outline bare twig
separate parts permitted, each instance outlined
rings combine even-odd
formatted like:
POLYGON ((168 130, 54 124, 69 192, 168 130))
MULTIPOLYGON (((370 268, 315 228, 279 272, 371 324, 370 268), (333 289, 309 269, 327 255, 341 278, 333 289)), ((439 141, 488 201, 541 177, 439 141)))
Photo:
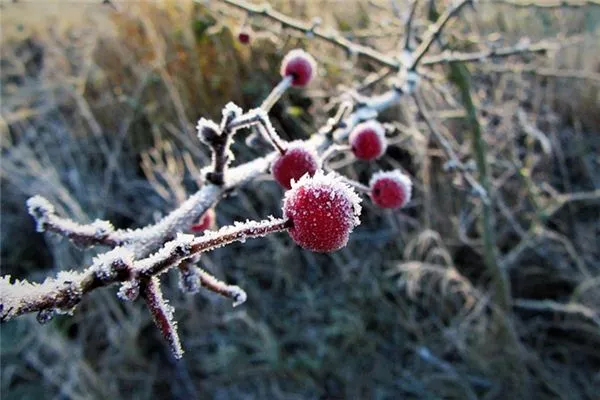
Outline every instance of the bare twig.
POLYGON ((600 73, 591 71, 568 69, 562 69, 546 68, 536 65, 514 64, 502 65, 486 64, 479 67, 483 72, 503 73, 526 74, 537 76, 566 79, 587 80, 600 84, 600 73))
POLYGON ((551 9, 560 8, 576 8, 592 6, 600 6, 600 0, 489 0, 490 3, 509 5, 514 7, 527 8, 551 9))
POLYGON ((269 112, 275 103, 279 100, 286 90, 290 88, 293 80, 293 76, 287 76, 282 79, 278 85, 277 84, 270 93, 261 104, 260 108, 264 110, 265 112, 269 112))
POLYGON ((413 55, 413 61, 409 67, 409 69, 414 71, 420 63, 423 58, 428 52, 433 43, 441 34, 443 30, 450 20, 458 14, 462 8, 468 4, 472 3, 472 0, 459 0, 456 4, 452 5, 439 17, 434 25, 430 26, 428 34, 423 40, 423 41, 415 51, 413 55))
POLYGON ((449 142, 446 139, 434 126, 432 117, 431 117, 420 99, 418 93, 413 96, 419 112, 422 116, 426 124, 444 151, 455 167, 463 176, 472 188, 475 194, 482 199, 482 202, 489 203, 489 198, 488 193, 476 179, 472 175, 467 167, 461 161, 449 142))
POLYGON ((486 49, 476 52, 468 53, 456 52, 447 50, 438 55, 424 57, 421 63, 422 66, 427 66, 444 63, 455 63, 478 62, 482 62, 494 57, 505 57, 522 54, 531 53, 543 53, 555 50, 581 42, 583 38, 579 36, 575 36, 562 40, 543 40, 538 42, 532 43, 526 40, 513 46, 486 49))
POLYGON ((591 322, 599 328, 600 328, 600 313, 596 310, 591 309, 583 305, 574 303, 568 304, 563 304, 550 300, 515 299, 514 303, 514 307, 538 312, 548 312, 565 315, 573 315, 581 317, 591 322))
POLYGON ((411 5, 411 9, 405 25, 405 33, 404 50, 409 51, 411 51, 412 47, 411 48, 411 43, 412 35, 411 37, 413 19, 414 19, 416 9, 418 4, 418 0, 413 0, 411 5))
POLYGON ((230 285, 215 278, 211 275, 202 269, 198 268, 198 273, 202 287, 204 287, 216 293, 233 300, 233 307, 237 307, 245 302, 247 298, 246 292, 238 286, 234 285, 230 285))
POLYGON ((498 263, 494 228, 491 186, 488 166, 486 145, 474 102, 471 95, 471 85, 470 76, 465 66, 460 64, 453 65, 451 76, 460 91, 467 115, 467 119, 472 131, 473 150, 479 175, 479 182, 490 198, 488 203, 483 203, 482 217, 483 227, 484 254, 485 264, 493 280, 495 301, 499 308, 506 312, 510 311, 511 299, 510 282, 506 272, 498 263))
POLYGON ((319 27, 316 27, 312 24, 297 20, 275 10, 267 3, 260 5, 255 5, 243 0, 219 0, 224 3, 242 10, 248 13, 265 17, 275 21, 285 28, 296 30, 306 35, 311 35, 324 41, 346 50, 350 54, 355 54, 365 57, 382 65, 398 70, 401 66, 401 62, 397 59, 384 54, 370 47, 364 46, 354 43, 338 34, 337 32, 319 27))

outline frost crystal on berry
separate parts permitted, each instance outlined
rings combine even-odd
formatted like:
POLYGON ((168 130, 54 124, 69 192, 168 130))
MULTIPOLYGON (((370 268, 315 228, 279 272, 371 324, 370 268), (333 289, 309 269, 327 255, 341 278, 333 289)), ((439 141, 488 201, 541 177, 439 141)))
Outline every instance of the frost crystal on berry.
POLYGON ((316 62, 310 54, 300 49, 294 49, 287 54, 282 61, 281 70, 281 75, 284 77, 290 76, 293 78, 291 86, 300 87, 306 86, 312 79, 316 71, 316 62))
POLYGON ((308 148, 301 142, 291 142, 288 146, 284 154, 279 155, 273 162, 271 169, 274 179, 282 186, 287 189, 290 189, 292 180, 297 181, 306 174, 313 176, 318 168, 318 159, 316 154, 312 149, 308 148))
POLYGON ((371 179, 369 184, 370 188, 370 195, 374 203, 383 208, 399 208, 403 207, 410 201, 412 189, 412 184, 409 177, 397 169, 392 171, 381 171, 374 174, 371 179))
POLYGON ((359 196, 334 173, 324 175, 322 171, 317 171, 313 177, 305 175, 298 182, 294 182, 291 189, 285 195, 283 209, 284 216, 290 219, 293 225, 288 231, 293 240, 303 248, 317 252, 332 252, 340 249, 347 244, 349 235, 356 226, 360 224, 359 218, 361 209, 359 196))
POLYGON ((387 141, 385 137, 385 129, 379 122, 372 120, 359 124, 354 128, 349 137, 349 141, 354 154, 358 159, 365 160, 372 160, 380 157, 385 153, 387 146, 387 141))

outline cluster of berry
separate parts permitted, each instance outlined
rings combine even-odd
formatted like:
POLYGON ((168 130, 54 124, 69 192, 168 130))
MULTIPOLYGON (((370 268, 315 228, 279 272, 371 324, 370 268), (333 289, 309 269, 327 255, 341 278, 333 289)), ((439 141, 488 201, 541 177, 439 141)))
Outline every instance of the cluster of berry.
MULTIPOLYGON (((318 252, 329 252, 338 250, 346 245, 350 233, 359 222, 358 217, 360 213, 360 199, 348 182, 335 173, 324 174, 320 168, 322 163, 316 151, 301 141, 294 141, 277 148, 278 153, 271 166, 272 177, 286 190, 283 208, 284 216, 290 220, 292 226, 288 231, 295 242, 304 248, 318 252)), ((369 182, 368 195, 376 205, 385 208, 397 209, 405 206, 411 198, 411 180, 399 170, 376 172, 369 182)), ((369 161, 379 158, 385 153, 387 146, 384 128, 376 119, 357 124, 349 135, 349 144, 352 152, 357 159, 369 161)), ((282 61, 281 72, 282 77, 290 79, 291 86, 304 88, 313 78, 316 71, 316 64, 312 56, 302 50, 297 49, 289 52, 282 61)), ((201 231, 214 224, 214 211, 204 215, 199 223, 191 227, 195 231, 201 231)))

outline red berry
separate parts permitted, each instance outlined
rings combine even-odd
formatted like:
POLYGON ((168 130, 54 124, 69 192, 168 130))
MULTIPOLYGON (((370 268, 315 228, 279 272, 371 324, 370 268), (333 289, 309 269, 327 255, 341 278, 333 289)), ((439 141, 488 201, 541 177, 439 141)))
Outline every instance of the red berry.
POLYGON ((238 39, 240 43, 244 44, 248 44, 250 41, 251 36, 249 31, 243 30, 238 33, 238 39))
POLYGON ((313 57, 306 52, 300 49, 293 49, 283 59, 280 72, 283 77, 291 76, 293 77, 292 86, 299 87, 306 86, 312 79, 316 71, 316 63, 313 57))
POLYGON ((387 142, 385 136, 385 128, 378 122, 374 120, 359 124, 353 129, 349 137, 349 141, 354 154, 358 159, 365 160, 372 160, 380 157, 385 153, 387 146, 387 142))
POLYGON ((196 232, 198 233, 208 229, 214 226, 216 218, 215 210, 211 208, 204 213, 200 218, 197 223, 192 225, 190 229, 192 232, 196 232))
POLYGON ((274 161, 271 168, 273 176, 278 183, 286 189, 290 189, 292 180, 298 181, 303 175, 308 174, 312 177, 318 168, 318 163, 316 154, 312 151, 308 149, 300 142, 291 142, 287 148, 284 154, 280 154, 274 161))
POLYGON ((324 175, 322 171, 318 171, 313 177, 306 175, 292 185, 292 189, 286 192, 283 207, 283 214, 291 220, 293 226, 288 231, 293 240, 303 248, 316 252, 332 252, 340 249, 346 245, 350 234, 355 226, 360 223, 359 217, 361 209, 359 196, 335 174, 324 175))
POLYGON ((383 208, 400 208, 405 206, 411 198, 412 185, 409 177, 398 170, 382 172, 382 171, 375 173, 372 177, 370 183, 370 195, 374 203, 383 208))

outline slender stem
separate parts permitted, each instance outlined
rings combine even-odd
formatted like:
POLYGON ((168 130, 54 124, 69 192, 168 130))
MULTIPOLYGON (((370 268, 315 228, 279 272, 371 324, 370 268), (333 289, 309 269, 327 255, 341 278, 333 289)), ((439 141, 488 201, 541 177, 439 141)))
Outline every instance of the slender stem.
POLYGON ((205 136, 205 140, 209 143, 212 149, 212 170, 206 174, 207 180, 217 186, 224 186, 225 182, 225 177, 226 171, 230 162, 230 149, 232 142, 231 138, 237 130, 233 126, 232 122, 239 118, 242 113, 241 109, 233 103, 228 103, 224 109, 221 123, 219 128, 220 132, 216 132, 209 136, 205 136))
MULTIPOLYGON (((267 113, 263 108, 259 107, 239 116, 231 121, 227 126, 227 130, 237 130, 245 127, 258 126, 258 130, 262 137, 267 141, 281 154, 285 153, 286 149, 284 142, 279 136, 271 123, 267 113)), ((285 79, 278 85, 279 89, 275 88, 269 96, 272 96, 273 92, 280 92, 286 81, 285 79)))
POLYGON ((287 148, 281 139, 272 126, 269 121, 260 120, 258 124, 258 129, 262 136, 269 141, 278 152, 283 155, 287 152, 287 148))
POLYGON ((246 292, 238 286, 234 285, 230 285, 224 282, 219 280, 207 272, 199 268, 195 268, 200 280, 200 284, 211 291, 233 300, 233 307, 237 307, 245 302, 247 298, 246 292))
POLYGON ((490 202, 482 204, 482 216, 485 265, 492 277, 493 284, 495 288, 494 295, 496 304, 505 312, 510 311, 511 303, 511 295, 510 282, 506 271, 498 265, 495 237, 492 202, 493 200, 486 156, 487 152, 482 130, 477 115, 477 110, 471 95, 471 85, 469 72, 463 64, 454 64, 451 73, 451 78, 459 89, 467 114, 467 119, 472 131, 473 150, 479 175, 479 182, 490 198, 490 202))
POLYGON ((461 161, 449 142, 434 126, 432 118, 423 105, 422 102, 417 94, 413 96, 419 112, 423 118, 430 131, 431 131, 449 159, 455 164, 459 171, 472 188, 477 195, 481 198, 484 203, 489 203, 488 191, 484 189, 480 183, 471 175, 465 165, 461 161))
POLYGON ((560 41, 556 40, 544 40, 529 44, 525 43, 521 43, 511 46, 496 48, 485 49, 480 51, 467 53, 449 51, 445 51, 438 55, 424 57, 421 63, 422 66, 428 66, 443 63, 454 63, 477 62, 485 61, 492 57, 505 57, 527 53, 543 53, 552 50, 554 50, 581 42, 584 38, 581 36, 573 36, 568 39, 564 39, 560 41))
POLYGON ((369 187, 357 181, 351 179, 344 176, 343 175, 340 179, 345 183, 351 186, 357 190, 362 193, 368 194, 371 191, 369 187))
POLYGON ((411 38, 412 24, 417 6, 418 2, 418 0, 413 0, 412 3, 410 13, 406 23, 405 32, 405 39, 404 48, 407 52, 411 50, 411 38))
POLYGON ((422 59, 429 50, 434 41, 438 38, 449 21, 460 12, 461 9, 473 0, 462 0, 455 5, 450 7, 440 16, 436 22, 430 29, 427 36, 425 37, 423 41, 415 51, 414 60, 409 69, 414 71, 417 67, 422 59))
POLYGON ((285 92, 286 90, 290 88, 293 80, 293 76, 286 76, 276 85, 270 93, 264 100, 260 106, 265 112, 269 112, 274 105, 281 97, 285 92))
POLYGON ((321 169, 324 169, 324 167, 329 159, 333 157, 338 154, 351 150, 351 146, 347 145, 331 145, 321 156, 319 162, 321 169))

